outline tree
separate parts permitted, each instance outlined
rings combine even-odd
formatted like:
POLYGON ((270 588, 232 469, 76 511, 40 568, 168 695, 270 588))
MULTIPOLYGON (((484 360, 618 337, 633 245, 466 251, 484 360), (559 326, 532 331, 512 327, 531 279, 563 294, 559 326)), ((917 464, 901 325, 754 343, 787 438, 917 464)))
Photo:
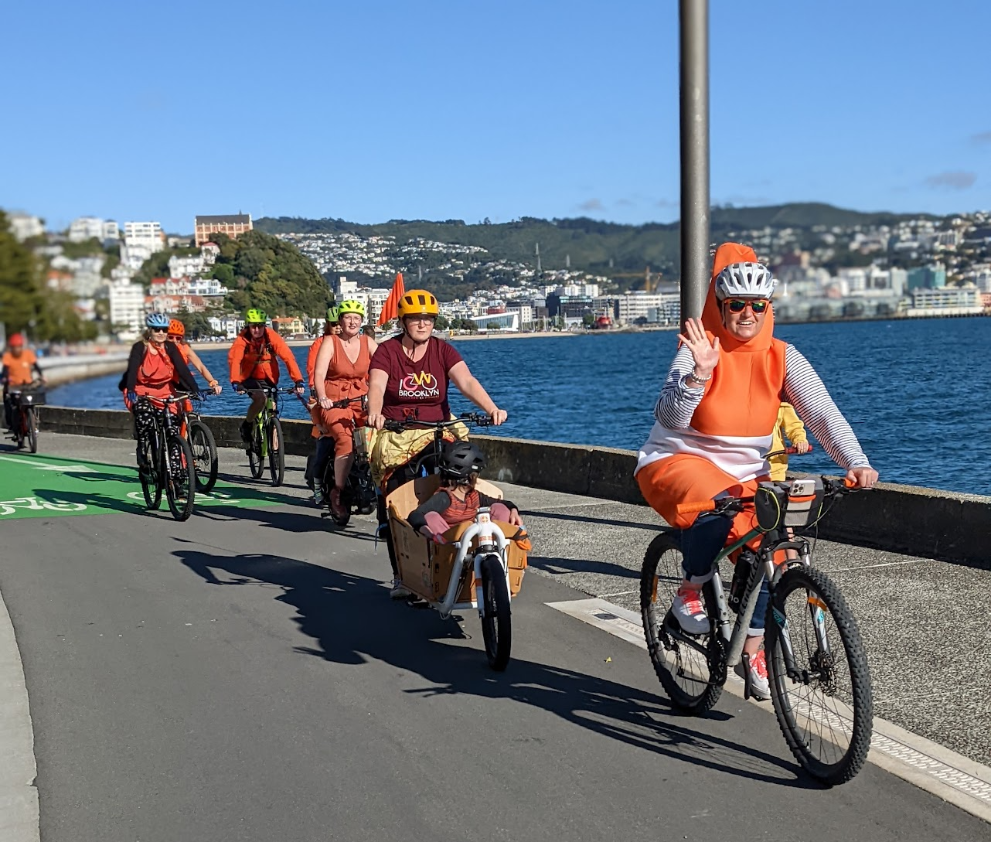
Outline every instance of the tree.
POLYGON ((42 263, 33 253, 22 245, 10 231, 6 215, 0 210, 0 319, 4 323, 8 335, 25 330, 36 323, 45 307, 45 299, 42 286, 42 263))
POLYGON ((175 317, 182 322, 186 330, 186 337, 191 338, 211 337, 217 334, 209 323, 209 314, 202 312, 193 312, 183 308, 179 312, 175 317))
POLYGON ((435 329, 442 331, 448 330, 450 326, 448 319, 442 315, 438 315, 435 321, 435 329))
POLYGON ((486 328, 488 330, 499 330, 501 326, 499 322, 495 321, 487 323, 486 328))
POLYGON ((582 317, 583 324, 586 328, 590 328, 595 322, 595 316, 590 313, 585 313, 582 317))

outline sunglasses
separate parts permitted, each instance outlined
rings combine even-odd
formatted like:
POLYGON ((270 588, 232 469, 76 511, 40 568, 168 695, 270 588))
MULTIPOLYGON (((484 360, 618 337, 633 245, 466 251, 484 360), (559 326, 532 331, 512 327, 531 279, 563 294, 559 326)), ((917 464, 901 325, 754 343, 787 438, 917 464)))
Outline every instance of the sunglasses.
POLYGON ((150 332, 156 333, 160 332, 165 333, 169 332, 167 328, 156 327, 152 327, 150 332))
POLYGON ((732 313, 742 313, 748 305, 754 314, 763 314, 767 309, 770 302, 765 299, 727 299, 724 303, 732 313))

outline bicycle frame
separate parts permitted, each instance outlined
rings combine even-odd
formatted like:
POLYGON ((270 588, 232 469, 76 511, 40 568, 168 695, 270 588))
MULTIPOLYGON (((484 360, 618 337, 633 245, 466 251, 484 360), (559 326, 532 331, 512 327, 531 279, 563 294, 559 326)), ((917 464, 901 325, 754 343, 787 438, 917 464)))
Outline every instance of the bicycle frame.
POLYGON ((484 557, 495 554, 499 557, 509 590, 509 576, 506 552, 508 542, 500 527, 490 520, 490 511, 486 506, 478 510, 474 522, 462 535, 459 541, 454 544, 458 549, 452 568, 447 591, 443 600, 433 605, 443 619, 447 619, 454 610, 464 610, 477 607, 480 618, 485 618, 485 606, 482 591, 481 562, 484 557), (473 567, 476 582, 474 602, 456 602, 469 553, 476 538, 480 541, 472 557, 473 567))
MULTIPOLYGON (((726 664, 730 670, 739 663, 762 584, 766 579, 772 601, 775 587, 785 571, 796 564, 811 568, 811 554, 808 542, 804 539, 795 541, 782 537, 781 530, 773 530, 767 533, 755 528, 722 550, 715 559, 713 577, 711 582, 718 615, 719 633, 727 644, 726 664), (757 561, 749 577, 735 624, 731 624, 730 613, 718 567, 720 562, 763 533, 764 537, 756 556, 757 561), (799 552, 799 560, 775 565, 773 559, 775 551, 793 549, 799 552)), ((790 640, 787 617, 775 611, 774 616, 781 630, 782 647, 788 676, 797 681, 807 681, 809 677, 798 672, 790 640)), ((829 651, 822 608, 809 599, 809 608, 813 621, 819 646, 825 652, 829 651)))

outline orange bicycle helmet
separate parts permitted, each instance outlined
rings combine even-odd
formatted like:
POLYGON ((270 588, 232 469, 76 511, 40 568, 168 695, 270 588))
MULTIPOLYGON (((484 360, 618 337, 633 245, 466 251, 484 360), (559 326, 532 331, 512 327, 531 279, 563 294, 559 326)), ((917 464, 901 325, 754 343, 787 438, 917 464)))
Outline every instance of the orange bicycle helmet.
POLYGON ((183 337, 185 333, 185 327, 183 323, 176 319, 171 319, 168 330, 168 334, 183 337))
POLYGON ((401 321, 405 316, 417 315, 424 315, 439 316, 439 306, 436 297, 426 290, 416 289, 405 293, 401 298, 398 305, 398 316, 401 321))

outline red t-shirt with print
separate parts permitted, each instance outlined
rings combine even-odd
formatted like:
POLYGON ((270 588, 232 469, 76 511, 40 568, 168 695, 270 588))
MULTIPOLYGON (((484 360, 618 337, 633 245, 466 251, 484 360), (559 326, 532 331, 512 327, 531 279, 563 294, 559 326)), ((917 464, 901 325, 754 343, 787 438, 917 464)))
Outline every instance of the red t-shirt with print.
POLYGON ((447 342, 433 337, 428 340, 426 353, 422 359, 415 363, 409 359, 402 345, 401 338, 397 337, 380 343, 370 363, 370 371, 380 370, 387 373, 388 379, 384 397, 382 413, 387 419, 401 421, 411 417, 427 422, 447 420, 451 415, 447 399, 450 369, 463 360, 460 353, 447 342))

